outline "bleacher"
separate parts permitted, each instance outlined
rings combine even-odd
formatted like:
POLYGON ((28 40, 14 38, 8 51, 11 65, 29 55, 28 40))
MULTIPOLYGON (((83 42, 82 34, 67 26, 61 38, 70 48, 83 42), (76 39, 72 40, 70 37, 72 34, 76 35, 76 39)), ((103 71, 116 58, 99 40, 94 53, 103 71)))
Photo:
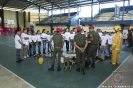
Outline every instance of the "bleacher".
MULTIPOLYGON (((62 17, 59 13, 59 15, 53 15, 53 22, 52 21, 52 15, 48 17, 41 21, 42 23, 67 23, 68 21, 68 13, 64 13, 63 15, 62 13, 62 17)), ((78 12, 72 12, 74 13, 70 13, 70 19, 74 17, 77 13, 78 12)))
MULTIPOLYGON (((122 11, 122 9, 120 11, 120 16, 119 17, 115 17, 115 11, 114 13, 115 9, 116 8, 108 8, 104 9, 100 9, 102 10, 98 13, 100 15, 98 15, 95 17, 94 17, 92 21, 94 22, 97 21, 118 21, 122 20, 123 9, 122 11)), ((124 15, 123 19, 126 20, 133 20, 133 6, 128 6, 124 8, 127 10, 124 11, 124 15)), ((120 7, 121 8, 123 8, 121 7, 120 7)))

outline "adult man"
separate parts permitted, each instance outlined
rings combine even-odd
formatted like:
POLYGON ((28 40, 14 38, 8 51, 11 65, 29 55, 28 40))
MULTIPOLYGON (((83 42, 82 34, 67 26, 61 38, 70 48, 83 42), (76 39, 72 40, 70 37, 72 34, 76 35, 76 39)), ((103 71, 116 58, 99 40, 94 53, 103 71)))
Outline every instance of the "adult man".
POLYGON ((95 59, 97 51, 100 38, 99 34, 98 33, 94 31, 94 27, 93 26, 89 26, 90 38, 87 40, 91 41, 91 45, 89 50, 88 53, 87 58, 87 62, 86 67, 89 68, 90 62, 90 57, 92 57, 92 63, 91 67, 94 68, 95 68, 95 59))
POLYGON ((110 65, 115 65, 120 63, 120 53, 122 46, 123 36, 122 38, 122 33, 120 32, 121 28, 119 25, 116 25, 114 28, 114 29, 116 33, 113 40, 112 47, 112 62, 110 62, 110 65))
POLYGON ((62 29, 61 28, 57 28, 57 30, 56 28, 57 34, 53 35, 53 36, 50 41, 50 44, 53 50, 53 53, 52 64, 51 68, 47 69, 50 71, 54 71, 54 67, 56 55, 58 52, 58 64, 57 71, 60 71, 61 70, 60 66, 61 62, 60 63, 61 59, 60 61, 61 57, 61 55, 64 42, 63 43, 63 38, 61 34, 62 33, 62 29), (52 46, 52 39, 54 43, 54 49, 52 46))
POLYGON ((82 69, 81 73, 84 74, 85 74, 84 70, 85 64, 85 50, 87 46, 88 42, 86 36, 82 34, 81 33, 82 30, 79 26, 77 29, 78 34, 76 36, 75 34, 74 40, 74 44, 76 48, 75 50, 76 50, 77 66, 77 67, 76 71, 79 72, 80 72, 80 61, 82 61, 82 69))
POLYGON ((127 37, 128 41, 128 47, 131 47, 132 45, 132 33, 130 29, 128 31, 128 39, 127 37))

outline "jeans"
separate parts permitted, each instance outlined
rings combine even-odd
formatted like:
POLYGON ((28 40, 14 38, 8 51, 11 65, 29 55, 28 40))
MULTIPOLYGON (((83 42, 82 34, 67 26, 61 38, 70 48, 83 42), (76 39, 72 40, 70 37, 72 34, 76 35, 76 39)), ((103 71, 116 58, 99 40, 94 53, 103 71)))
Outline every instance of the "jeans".
POLYGON ((112 44, 108 44, 108 52, 111 53, 111 50, 112 44))
POLYGON ((16 61, 19 61, 20 59, 20 53, 21 49, 16 49, 16 61))
POLYGON ((41 54, 41 42, 38 42, 38 54, 41 54))
POLYGON ((42 41, 43 45, 43 53, 45 53, 47 40, 44 40, 42 41))
POLYGON ((65 40, 66 44, 66 48, 68 52, 69 50, 69 41, 65 40))
POLYGON ((71 50, 74 50, 74 40, 70 40, 70 44, 71 50))
POLYGON ((50 51, 52 51, 51 44, 50 46, 50 41, 48 41, 48 53, 50 48, 50 51))
POLYGON ((36 45, 37 44, 33 43, 33 55, 36 55, 36 45))
POLYGON ((32 56, 32 46, 34 45, 29 43, 29 48, 28 52, 29 56, 32 56))

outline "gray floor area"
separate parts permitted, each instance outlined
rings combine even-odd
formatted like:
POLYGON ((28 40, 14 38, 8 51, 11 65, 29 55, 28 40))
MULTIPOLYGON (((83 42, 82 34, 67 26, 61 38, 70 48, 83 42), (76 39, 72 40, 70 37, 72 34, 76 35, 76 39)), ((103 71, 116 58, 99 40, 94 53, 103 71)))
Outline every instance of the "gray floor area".
POLYGON ((0 66, 0 88, 36 88, 34 87, 25 81, 21 78, 19 77, 15 74, 10 71, 1 65, 0 66))
POLYGON ((129 56, 122 65, 120 65, 107 79, 98 87, 101 88, 133 88, 133 54, 129 56))

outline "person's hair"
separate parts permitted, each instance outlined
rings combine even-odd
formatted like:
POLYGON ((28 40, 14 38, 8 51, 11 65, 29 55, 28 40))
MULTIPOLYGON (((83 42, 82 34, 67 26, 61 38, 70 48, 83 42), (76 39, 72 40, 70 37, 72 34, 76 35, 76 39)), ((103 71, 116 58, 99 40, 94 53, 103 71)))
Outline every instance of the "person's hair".
POLYGON ((16 34, 22 30, 17 29, 15 32, 14 38, 16 34))
POLYGON ((27 32, 27 35, 30 31, 29 29, 27 32))
POLYGON ((37 35, 40 30, 37 30, 36 34, 37 32, 37 35))
POLYGON ((45 30, 44 28, 42 31, 42 34, 45 30))
POLYGON ((86 32, 85 30, 84 32, 86 32))
POLYGON ((28 30, 24 28, 23 31, 24 32, 26 30, 28 30))

